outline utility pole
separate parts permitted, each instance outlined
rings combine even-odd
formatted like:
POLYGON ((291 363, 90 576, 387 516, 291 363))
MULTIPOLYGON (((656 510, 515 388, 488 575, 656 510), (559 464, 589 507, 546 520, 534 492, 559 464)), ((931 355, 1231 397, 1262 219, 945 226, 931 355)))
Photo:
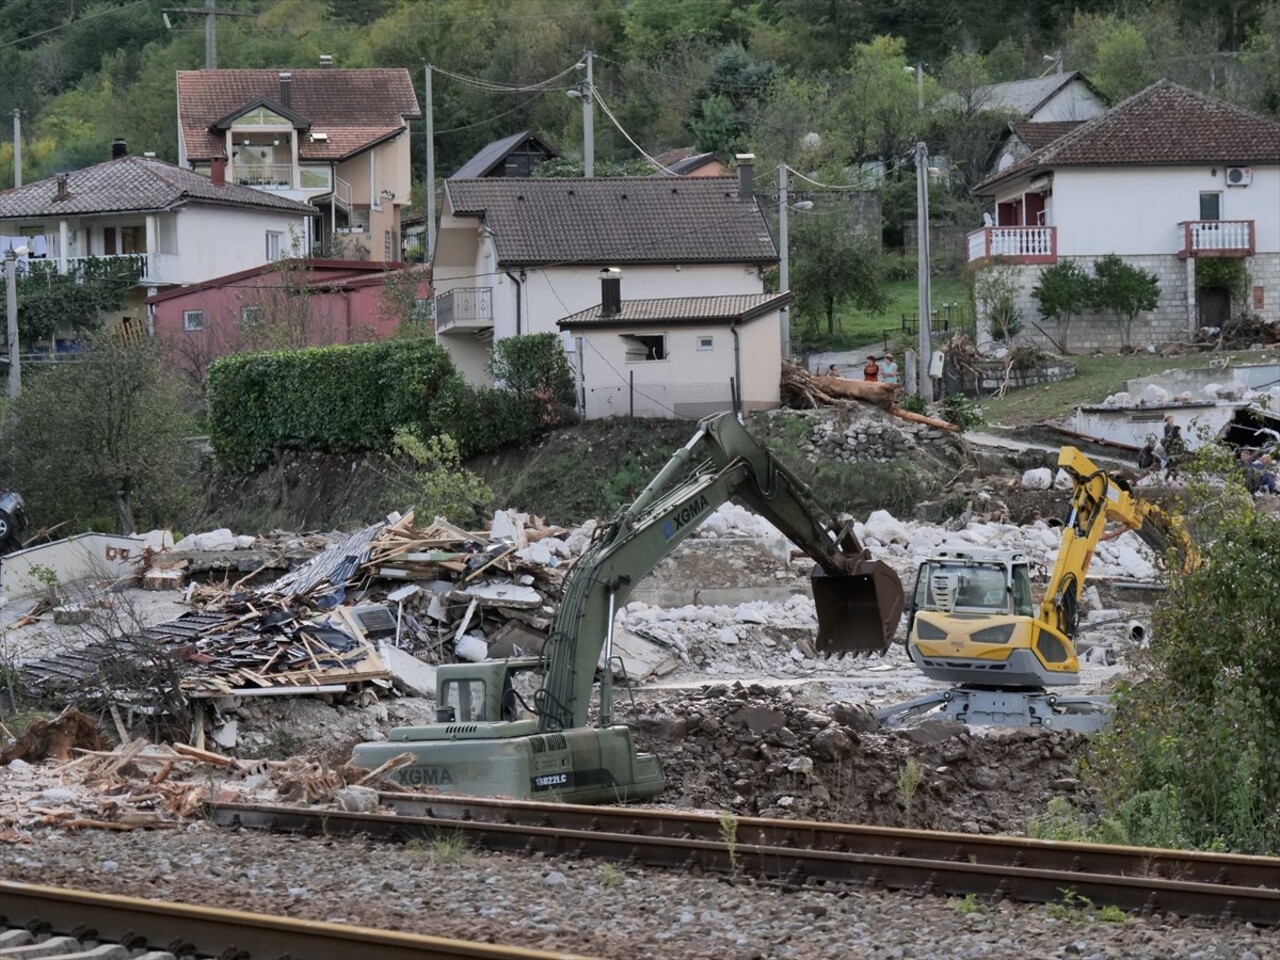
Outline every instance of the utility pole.
POLYGON ((205 8, 207 12, 205 16, 205 70, 213 70, 217 68, 217 15, 215 7, 216 0, 205 0, 205 8))
POLYGON ((257 17, 256 13, 233 11, 221 11, 216 9, 216 0, 204 0, 203 7, 162 8, 166 28, 173 29, 168 14, 182 14, 205 17, 205 70, 212 70, 218 68, 217 47, 217 17, 257 17))
POLYGON ((927 402, 933 402, 932 382, 929 373, 932 350, 931 329, 930 248, 929 243, 928 156, 926 143, 921 141, 916 144, 915 153, 917 184, 918 263, 918 388, 920 396, 927 402))
POLYGON ((431 64, 424 64, 425 132, 426 150, 427 229, 425 235, 425 262, 430 262, 434 251, 434 242, 436 215, 435 173, 432 68, 431 64))
POLYGON ((19 398, 21 389, 18 328, 16 267, 17 253, 13 250, 6 250, 5 256, 8 369, 8 386, 7 395, 10 402, 19 398))
POLYGON ((14 187, 19 187, 23 185, 22 170, 21 123, 19 109, 15 107, 12 112, 13 120, 13 141, 14 187))
POLYGON ((584 175, 589 178, 594 176, 594 149, 593 104, 594 91, 593 80, 593 54, 590 50, 585 53, 586 73, 586 87, 582 94, 583 114, 584 158, 584 175))
MULTIPOLYGON (((781 162, 778 168, 779 200, 779 232, 780 258, 779 293, 789 292, 789 250, 788 217, 788 179, 786 162, 781 162)), ((790 359, 790 328, 789 307, 784 306, 780 312, 780 333, 782 356, 783 360, 790 359)))

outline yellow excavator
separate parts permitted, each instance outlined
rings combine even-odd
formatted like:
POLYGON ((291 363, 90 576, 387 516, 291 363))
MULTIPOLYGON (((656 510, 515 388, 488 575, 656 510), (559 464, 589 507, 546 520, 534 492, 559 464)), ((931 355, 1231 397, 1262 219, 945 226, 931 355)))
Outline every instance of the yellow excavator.
POLYGON ((920 566, 910 607, 907 643, 908 655, 927 677, 957 686, 879 711, 878 718, 891 727, 914 715, 936 710, 946 718, 974 725, 1042 726, 1091 732, 1103 729, 1111 722, 1106 699, 1050 693, 1045 688, 1079 684, 1079 662, 1075 646, 1081 597, 1091 561, 1109 522, 1133 531, 1162 558, 1172 550, 1188 569, 1200 559, 1183 525, 1159 507, 1135 497, 1127 485, 1107 475, 1077 448, 1066 446, 1059 451, 1058 466, 1072 478, 1074 490, 1055 565, 1038 609, 1032 595, 1032 560, 1018 551, 971 548, 939 550, 920 566))

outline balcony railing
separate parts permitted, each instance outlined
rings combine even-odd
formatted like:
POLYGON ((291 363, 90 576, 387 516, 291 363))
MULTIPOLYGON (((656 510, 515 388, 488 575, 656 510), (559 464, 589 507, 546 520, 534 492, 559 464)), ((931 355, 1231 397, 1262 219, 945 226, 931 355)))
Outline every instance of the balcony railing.
POLYGON ((1178 256, 1184 259, 1191 256, 1208 257, 1242 257, 1252 255, 1255 251, 1255 235, 1254 220, 1241 221, 1184 221, 1180 225, 1183 229, 1183 247, 1178 256))
POLYGON ((982 228, 968 234, 968 259, 970 263, 1001 259, 1014 263, 1054 263, 1057 259, 1056 226, 992 226, 982 228))
POLYGON ((452 330, 479 330, 493 327, 492 287, 468 287, 454 289, 438 294, 435 299, 436 331, 442 333, 452 330))
POLYGON ((291 188, 293 183, 293 168, 291 164, 258 164, 236 165, 233 170, 233 178, 236 183, 249 186, 264 187, 291 188))

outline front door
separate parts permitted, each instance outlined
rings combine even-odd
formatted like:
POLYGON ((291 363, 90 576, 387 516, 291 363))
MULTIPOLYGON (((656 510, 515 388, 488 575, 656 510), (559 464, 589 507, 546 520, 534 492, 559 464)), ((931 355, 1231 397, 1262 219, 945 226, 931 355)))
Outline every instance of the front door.
POLYGON ((1224 288, 1219 286, 1205 287, 1197 293, 1197 310, 1199 327, 1222 327, 1230 317, 1230 293, 1224 288))

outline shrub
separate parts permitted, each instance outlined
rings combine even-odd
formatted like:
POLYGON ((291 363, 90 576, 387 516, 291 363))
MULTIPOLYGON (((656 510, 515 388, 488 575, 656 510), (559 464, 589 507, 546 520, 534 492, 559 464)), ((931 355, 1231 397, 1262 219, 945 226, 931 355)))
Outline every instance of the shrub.
POLYGON ((1124 347, 1131 347, 1131 325, 1139 312, 1156 309, 1159 297, 1159 283, 1155 274, 1131 265, 1115 254, 1108 254, 1094 262, 1094 306, 1098 309, 1111 311, 1121 326, 1124 347))
POLYGON ((1064 354, 1069 352, 1069 331, 1072 318, 1087 311, 1096 299, 1093 279, 1076 261, 1064 260, 1044 269, 1031 294, 1038 302, 1042 318, 1046 320, 1056 320, 1059 328, 1057 339, 1050 338, 1057 350, 1064 354))
POLYGON ((575 399, 574 375, 560 340, 553 332, 506 338, 496 343, 489 367, 490 374, 497 383, 520 399, 537 407, 542 425, 548 427, 558 426, 571 418, 575 399))
POLYGON ((233 355, 216 360, 210 367, 207 388, 211 445, 219 462, 235 469, 249 469, 267 462, 278 448, 297 448, 333 452, 389 449, 395 429, 408 426, 424 436, 438 431, 432 428, 431 408, 443 386, 456 374, 447 352, 429 339, 400 339, 377 343, 233 355))

